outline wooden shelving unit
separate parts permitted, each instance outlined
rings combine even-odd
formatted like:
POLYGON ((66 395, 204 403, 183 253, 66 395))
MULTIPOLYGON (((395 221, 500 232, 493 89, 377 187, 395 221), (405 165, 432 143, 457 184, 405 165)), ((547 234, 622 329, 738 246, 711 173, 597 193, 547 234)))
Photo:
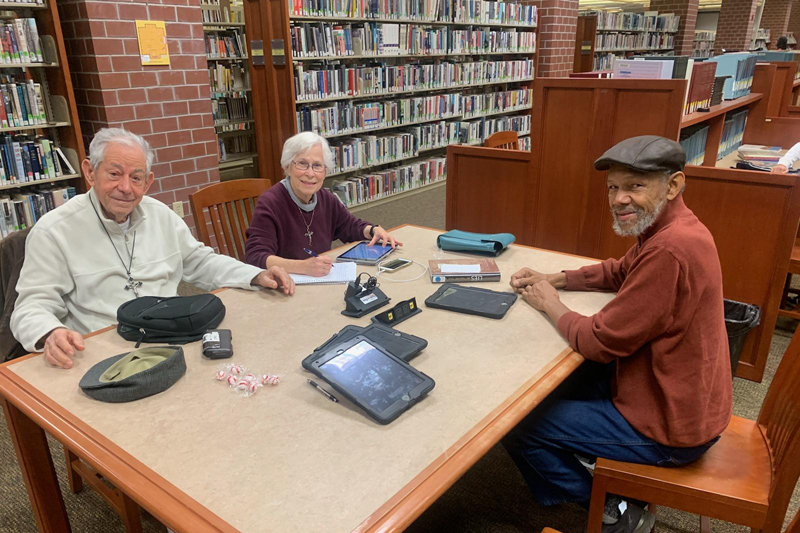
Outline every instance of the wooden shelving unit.
MULTIPOLYGON (((37 142, 41 139, 48 139, 54 147, 59 147, 75 171, 71 173, 64 165, 62 175, 49 178, 42 168, 41 179, 32 179, 29 172, 26 180, 19 179, 14 183, 0 183, 1 196, 18 201, 27 193, 32 193, 32 197, 25 196, 25 201, 29 201, 33 223, 48 210, 55 207, 47 204, 41 192, 66 187, 74 187, 77 193, 85 192, 87 187, 80 173, 80 162, 86 157, 60 21, 56 2, 51 0, 28 3, 18 2, 0 2, 0 17, 4 23, 10 19, 34 18, 43 56, 43 62, 0 63, 0 72, 17 80, 31 80, 40 86, 47 119, 44 124, 0 128, 3 140, 14 134, 13 142, 37 142)), ((3 226, 8 230, 8 213, 0 205, 0 216, 5 218, 3 226)), ((30 156, 38 155, 35 151, 29 152, 30 156)), ((23 229, 21 225, 15 229, 23 229)))
MULTIPOLYGON (((533 46, 521 49, 510 44, 499 49, 477 49, 472 46, 460 47, 462 41, 454 41, 464 32, 482 29, 505 36, 512 32, 537 34, 536 24, 511 23, 508 19, 477 23, 455 18, 454 10, 444 19, 436 13, 415 18, 375 16, 334 16, 330 11, 317 17, 297 10, 299 3, 292 1, 245 0, 247 26, 253 40, 264 44, 264 66, 251 62, 256 123, 260 131, 268 131, 270 135, 259 136, 259 145, 261 175, 275 182, 283 178, 279 160, 283 143, 288 137, 308 127, 313 114, 318 133, 329 139, 335 149, 345 150, 345 143, 370 136, 390 136, 412 133, 416 139, 416 149, 399 152, 388 158, 373 158, 357 167, 332 173, 327 176, 325 186, 335 188, 339 181, 360 179, 362 175, 400 168, 406 164, 444 158, 446 145, 456 142, 477 142, 465 137, 467 128, 461 126, 462 122, 503 120, 503 129, 517 116, 530 118, 531 92, 534 75, 510 76, 506 78, 456 81, 446 84, 383 86, 380 90, 328 92, 303 91, 309 82, 325 75, 316 73, 327 69, 386 66, 390 69, 411 65, 460 64, 485 61, 531 61, 535 67, 537 47, 533 46), (478 111, 460 112, 443 111, 439 114, 399 115, 399 119, 385 112, 373 124, 356 119, 346 127, 335 128, 336 120, 344 124, 344 117, 362 116, 356 106, 403 106, 406 99, 457 95, 462 103, 471 96, 510 90, 527 91, 527 102, 478 111), (385 28, 388 24, 400 33, 399 49, 389 54, 364 44, 363 49, 352 46, 357 30, 365 26, 382 32, 385 28), (404 48, 403 32, 431 32, 428 42, 436 42, 439 46, 430 49, 404 48), (324 47, 301 50, 299 43, 319 43, 319 39, 299 40, 299 31, 310 32, 318 28, 331 33, 322 35, 324 47), (441 128, 447 135, 439 141, 422 141, 416 137, 418 127, 421 135, 433 128, 441 128), (322 110, 336 107, 331 124, 316 121, 322 110), (344 32, 353 32, 334 44, 344 32), (304 73, 315 72, 304 79, 304 73), (448 137, 456 132, 456 139, 448 137)), ((430 186, 444 178, 415 181, 416 185, 379 196, 373 200, 382 202, 409 194, 417 187, 430 186)), ((531 41, 529 35, 513 39, 516 45, 531 41)), ((522 3, 506 2, 521 10, 522 3)), ((485 2, 487 9, 498 2, 485 2)), ((460 1, 448 0, 452 6, 460 1)), ((372 201, 358 205, 372 205, 372 201)), ((384 75, 388 70, 374 75, 384 75)))
POLYGON ((250 82, 249 56, 245 52, 247 48, 243 7, 242 0, 200 0, 203 13, 203 26, 206 36, 211 94, 218 144, 220 180, 257 177, 257 156, 250 82), (238 39, 241 52, 232 55, 228 53, 220 54, 210 49, 209 42, 216 38, 227 38, 238 39))

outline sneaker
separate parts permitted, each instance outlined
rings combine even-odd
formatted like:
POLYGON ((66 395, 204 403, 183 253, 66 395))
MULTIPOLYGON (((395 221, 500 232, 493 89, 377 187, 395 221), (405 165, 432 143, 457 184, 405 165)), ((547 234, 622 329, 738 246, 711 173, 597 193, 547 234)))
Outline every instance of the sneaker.
POLYGON ((619 520, 622 513, 619 507, 622 501, 618 496, 611 494, 607 496, 607 498, 604 509, 603 518, 603 525, 609 525, 616 524, 619 520))
MULTIPOLYGON (((655 515, 638 505, 628 502, 623 502, 617 505, 617 510, 622 512, 616 523, 608 524, 605 521, 605 511, 604 514, 604 523, 602 527, 602 533, 650 533, 653 529, 655 521, 655 515)), ((614 498, 614 496, 610 496, 609 499, 614 498)), ((608 502, 605 507, 608 508, 608 502)))

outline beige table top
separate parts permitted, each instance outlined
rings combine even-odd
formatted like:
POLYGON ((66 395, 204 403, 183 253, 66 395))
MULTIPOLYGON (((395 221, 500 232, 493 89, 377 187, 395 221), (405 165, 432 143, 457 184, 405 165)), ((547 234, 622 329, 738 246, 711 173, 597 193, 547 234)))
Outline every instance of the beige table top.
MULTIPOLYGON (((258 373, 283 374, 281 385, 264 388, 250 398, 241 397, 213 377, 220 363, 203 359, 198 342, 185 346, 188 373, 163 394, 126 404, 106 404, 91 399, 78 389, 78 380, 94 363, 133 348, 112 330, 90 338, 72 370, 60 370, 47 366, 41 357, 28 358, 8 367, 52 403, 101 435, 105 450, 117 446, 239 531, 297 532, 365 530, 461 449, 539 381, 559 360, 573 354, 548 319, 519 299, 501 321, 426 308, 422 302, 438 288, 426 276, 411 283, 381 281, 381 287, 394 303, 415 296, 423 311, 396 328, 429 340, 429 346, 411 364, 437 381, 432 393, 387 427, 379 425, 345 402, 333 404, 307 384, 301 360, 346 324, 367 325, 369 316, 358 320, 342 317, 344 285, 299 286, 293 298, 272 291, 220 291, 228 313, 220 327, 233 330, 234 361, 258 373)), ((509 275, 525 265, 546 272, 581 267, 591 260, 513 245, 497 259, 502 273, 502 282, 475 284, 493 290, 508 290, 509 275)), ((434 243, 437 231, 407 226, 393 232, 405 245, 397 255, 427 264, 427 259, 459 257, 439 251, 434 243)), ((565 304, 586 315, 596 312, 614 296, 608 293, 562 293, 565 304)), ((149 509, 158 503, 131 487, 131 496, 149 509)), ((396 278, 410 278, 422 271, 416 264, 391 275, 396 278)), ((429 498, 436 499, 458 476, 452 477, 429 498)), ((462 473, 473 463, 458 466, 462 473)), ((374 271, 373 267, 359 267, 359 271, 374 271)), ((123 471, 116 473, 124 485, 123 471)))

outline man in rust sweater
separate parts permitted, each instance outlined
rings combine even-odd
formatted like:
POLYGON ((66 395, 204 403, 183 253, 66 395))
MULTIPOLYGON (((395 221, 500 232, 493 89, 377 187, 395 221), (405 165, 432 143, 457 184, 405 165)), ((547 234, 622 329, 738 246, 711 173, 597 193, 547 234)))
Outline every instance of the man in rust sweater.
MULTIPOLYGON (((699 458, 717 439, 730 420, 732 405, 731 371, 724 319, 721 268, 712 235, 683 202, 685 152, 677 142, 656 136, 641 136, 619 142, 594 163, 597 170, 608 170, 607 185, 615 232, 622 236, 636 236, 638 241, 621 260, 611 259, 577 270, 544 275, 526 267, 512 276, 511 284, 533 308, 544 312, 576 351, 589 361, 508 435, 503 442, 540 503, 546 505, 572 501, 588 507, 591 490, 591 475, 575 455, 592 459, 598 457, 655 465, 682 465, 699 458), (567 308, 560 300, 556 289, 614 291, 618 295, 597 314, 586 317, 567 308)), ((613 497, 607 500, 603 531, 638 533, 651 530, 655 518, 637 503, 613 497)))

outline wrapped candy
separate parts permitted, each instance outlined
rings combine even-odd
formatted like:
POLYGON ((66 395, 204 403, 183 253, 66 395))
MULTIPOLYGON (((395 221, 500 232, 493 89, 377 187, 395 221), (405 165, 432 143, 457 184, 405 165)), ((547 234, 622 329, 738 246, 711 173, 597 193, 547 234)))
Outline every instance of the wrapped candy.
POLYGON ((279 375, 268 374, 258 375, 248 372, 247 368, 237 364, 230 363, 217 369, 215 377, 217 381, 225 381, 230 387, 234 391, 246 397, 253 395, 261 388, 267 385, 272 386, 277 385, 280 381, 279 375))

